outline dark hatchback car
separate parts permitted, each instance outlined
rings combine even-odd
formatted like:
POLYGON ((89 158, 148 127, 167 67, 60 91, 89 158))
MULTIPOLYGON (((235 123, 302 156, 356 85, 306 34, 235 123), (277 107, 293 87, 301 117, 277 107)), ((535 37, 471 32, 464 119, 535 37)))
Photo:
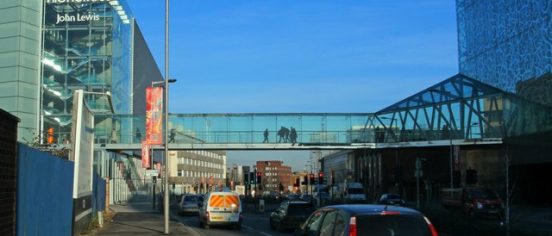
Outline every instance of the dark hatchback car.
POLYGON ((362 235, 385 236, 437 236, 438 234, 436 230, 428 219, 424 215, 417 211, 412 209, 402 207, 386 205, 371 205, 364 204, 360 205, 340 205, 323 207, 313 213, 301 226, 294 235, 307 236, 347 235, 352 236, 362 235))
POLYGON ((269 221, 271 229, 295 229, 299 228, 300 224, 304 222, 314 210, 312 203, 301 201, 285 201, 274 211, 271 213, 269 221))
POLYGON ((378 204, 385 205, 390 205, 403 206, 407 206, 406 201, 403 200, 400 195, 396 194, 389 194, 385 193, 387 194, 382 194, 382 195, 378 201, 378 204))

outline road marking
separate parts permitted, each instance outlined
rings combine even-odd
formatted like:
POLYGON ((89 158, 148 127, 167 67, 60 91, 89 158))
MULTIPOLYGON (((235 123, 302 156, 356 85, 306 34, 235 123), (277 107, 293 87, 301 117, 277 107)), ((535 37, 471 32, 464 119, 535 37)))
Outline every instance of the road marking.
POLYGON ((242 224, 242 227, 249 230, 254 230, 252 227, 245 225, 242 224))
POLYGON ((267 236, 271 236, 273 235, 263 232, 259 232, 263 235, 267 236))

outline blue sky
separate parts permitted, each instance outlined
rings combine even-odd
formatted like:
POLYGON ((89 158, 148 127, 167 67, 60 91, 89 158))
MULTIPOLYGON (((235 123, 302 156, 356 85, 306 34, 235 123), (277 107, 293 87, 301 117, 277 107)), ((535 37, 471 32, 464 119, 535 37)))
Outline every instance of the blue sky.
MULTIPOLYGON (((170 75, 179 81, 170 88, 170 113, 305 112, 374 112, 398 101, 457 73, 457 39, 455 5, 455 0, 333 1, 210 1, 172 0, 171 5, 171 52, 170 75)), ((164 60, 164 1, 127 0, 162 71, 164 60)), ((304 168, 304 161, 291 163, 293 167, 304 168)))

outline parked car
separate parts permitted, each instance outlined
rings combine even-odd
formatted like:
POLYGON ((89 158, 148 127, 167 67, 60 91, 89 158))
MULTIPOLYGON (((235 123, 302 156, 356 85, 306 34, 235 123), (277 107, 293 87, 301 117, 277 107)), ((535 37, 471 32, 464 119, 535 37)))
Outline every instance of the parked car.
POLYGON ((298 194, 289 194, 285 196, 284 199, 285 200, 289 201, 292 200, 300 200, 300 195, 298 194))
POLYGON ((312 195, 306 194, 301 194, 299 198, 300 200, 308 202, 312 202, 312 195))
POLYGON ((346 203, 364 203, 366 202, 366 198, 363 185, 359 182, 344 182, 346 183, 339 184, 337 193, 340 195, 339 198, 342 201, 346 203))
POLYGON ((242 205, 238 194, 231 192, 210 192, 205 196, 204 201, 198 203, 199 211, 199 222, 201 226, 207 229, 212 225, 230 225, 237 229, 241 229, 242 217, 242 205))
POLYGON ((488 188, 480 187, 469 187, 465 188, 453 188, 443 189, 441 193, 441 204, 445 207, 455 207, 462 208, 463 212, 470 215, 480 214, 495 215, 500 219, 504 212, 504 204, 496 192, 488 188))
POLYGON ((307 218, 314 210, 312 203, 301 201, 285 201, 274 211, 270 215, 269 222, 271 230, 278 229, 297 229, 301 223, 303 223, 307 218))
POLYGON ((406 201, 403 200, 400 195, 396 194, 384 193, 386 194, 382 194, 382 195, 378 201, 378 204, 384 205, 388 205, 407 206, 406 201))
POLYGON ((412 209, 403 207, 386 205, 379 205, 359 204, 357 205, 339 205, 323 207, 312 213, 308 219, 295 231, 295 235, 303 236, 310 235, 347 235, 351 236, 364 235, 390 235, 401 236, 405 235, 412 236, 437 236, 438 234, 435 228, 427 218, 421 213, 412 209))
POLYGON ((199 210, 198 203, 203 201, 203 196, 201 195, 183 195, 180 202, 179 203, 179 214, 198 214, 199 210))

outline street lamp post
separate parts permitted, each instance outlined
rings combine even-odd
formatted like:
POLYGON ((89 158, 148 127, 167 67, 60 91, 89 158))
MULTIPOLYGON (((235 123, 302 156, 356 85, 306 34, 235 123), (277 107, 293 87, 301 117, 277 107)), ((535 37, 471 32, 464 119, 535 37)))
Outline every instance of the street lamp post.
POLYGON ((165 96, 164 100, 165 118, 165 127, 164 131, 165 135, 164 142, 164 153, 165 165, 164 178, 165 176, 164 188, 165 192, 164 197, 164 233, 169 235, 169 180, 169 176, 168 169, 169 165, 168 150, 168 119, 168 100, 169 90, 168 86, 169 80, 169 0, 165 0, 165 75, 165 96))
POLYGON ((452 188, 454 187, 453 182, 453 150, 452 133, 452 129, 451 125, 448 125, 449 141, 449 155, 450 173, 450 188, 452 188))

